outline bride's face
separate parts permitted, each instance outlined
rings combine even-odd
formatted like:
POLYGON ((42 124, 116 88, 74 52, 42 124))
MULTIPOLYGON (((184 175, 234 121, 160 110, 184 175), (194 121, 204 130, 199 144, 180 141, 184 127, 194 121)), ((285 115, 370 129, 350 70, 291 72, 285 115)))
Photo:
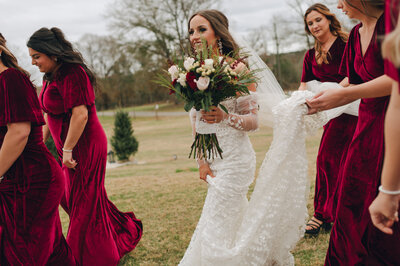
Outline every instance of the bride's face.
POLYGON ((217 38, 213 29, 209 21, 203 17, 199 15, 195 15, 192 19, 189 24, 189 37, 191 45, 196 49, 202 48, 201 47, 202 43, 202 39, 204 39, 208 46, 216 47, 217 39, 217 38))
POLYGON ((330 22, 324 15, 314 10, 309 13, 306 18, 306 22, 309 30, 314 37, 318 39, 323 36, 325 36, 330 33, 330 27, 329 29, 330 22))

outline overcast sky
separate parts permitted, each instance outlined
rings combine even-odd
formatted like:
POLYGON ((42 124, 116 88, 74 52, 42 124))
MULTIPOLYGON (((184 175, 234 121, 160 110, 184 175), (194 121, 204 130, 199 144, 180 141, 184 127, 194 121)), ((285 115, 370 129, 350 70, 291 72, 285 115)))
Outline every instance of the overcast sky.
MULTIPOLYGON (((107 7, 112 4, 117 0, 39 0, 35 1, 27 0, 0 0, 0 8, 1 12, 0 21, 0 31, 6 38, 10 49, 17 55, 21 65, 36 76, 39 77, 34 67, 30 66, 30 59, 25 45, 27 40, 32 33, 42 27, 58 27, 63 30, 68 40, 75 42, 79 40, 85 33, 90 33, 98 35, 105 35, 110 34, 107 26, 109 21, 104 16, 107 11, 107 7)), ((220 8, 227 16, 230 21, 231 29, 240 33, 245 33, 260 26, 268 23, 269 18, 275 14, 282 13, 287 7, 285 0, 220 0, 220 8)))
MULTIPOLYGON (((72 41, 77 41, 80 37, 86 33, 91 33, 99 35, 105 35, 109 33, 107 26, 107 20, 104 15, 108 6, 116 0, 39 0, 35 1, 27 0, 0 0, 0 8, 1 12, 0 21, 0 30, 7 39, 10 46, 14 45, 24 49, 26 41, 32 33, 41 27, 51 27, 55 26, 61 28, 65 33, 68 39, 72 41)), ((231 23, 231 28, 236 31, 243 32, 267 23, 269 17, 287 7, 286 2, 281 0, 221 0, 221 9, 228 17, 231 23)))

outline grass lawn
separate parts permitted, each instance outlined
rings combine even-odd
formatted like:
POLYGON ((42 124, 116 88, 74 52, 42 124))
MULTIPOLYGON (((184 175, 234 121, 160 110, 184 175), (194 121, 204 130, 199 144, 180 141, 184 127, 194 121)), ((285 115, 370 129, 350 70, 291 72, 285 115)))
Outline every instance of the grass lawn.
MULTIPOLYGON (((109 198, 121 211, 133 211, 138 218, 142 220, 144 227, 143 237, 135 250, 122 259, 120 265, 177 265, 184 253, 200 215, 206 192, 206 184, 198 178, 197 166, 194 160, 187 158, 192 139, 189 119, 186 115, 182 117, 163 117, 158 120, 151 118, 138 118, 133 121, 134 134, 139 142, 139 150, 135 157, 138 163, 129 165, 114 169, 107 170, 106 181, 106 187, 109 198), (173 160, 176 155, 178 160, 173 160)), ((317 238, 306 238, 301 240, 293 252, 296 260, 296 265, 323 265, 329 234, 323 233, 317 238)), ((257 166, 260 166, 272 139, 272 129, 262 127, 259 131, 249 134, 257 155, 257 166)), ((309 160, 310 193, 309 206, 309 212, 312 213, 313 204, 312 199, 314 189, 315 167, 316 156, 322 130, 315 136, 308 138, 307 145, 309 160)), ((100 117, 109 140, 112 134, 113 117, 100 117)), ((62 212, 63 229, 66 233, 68 219, 66 214, 62 212)))
MULTIPOLYGON (((182 112, 183 110, 183 104, 181 103, 177 105, 175 103, 171 102, 163 102, 158 104, 159 108, 159 111, 178 111, 182 112)), ((153 103, 151 104, 147 104, 138 106, 130 107, 125 107, 121 109, 127 112, 131 112, 136 111, 134 112, 145 111, 155 111, 155 105, 157 105, 153 103)), ((111 109, 109 110, 105 110, 108 111, 117 111, 117 109, 111 109)))

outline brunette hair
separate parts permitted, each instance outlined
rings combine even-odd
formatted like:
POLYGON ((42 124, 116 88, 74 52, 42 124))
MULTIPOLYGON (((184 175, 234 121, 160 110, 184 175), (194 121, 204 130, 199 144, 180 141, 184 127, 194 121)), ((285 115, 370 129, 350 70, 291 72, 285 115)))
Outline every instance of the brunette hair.
POLYGON ((58 66, 54 72, 45 74, 44 79, 50 81, 54 80, 57 76, 57 72, 63 64, 67 63, 74 64, 79 64, 84 70, 88 76, 92 85, 96 90, 97 86, 96 77, 94 73, 88 68, 80 52, 74 49, 71 43, 65 37, 62 31, 58 28, 54 27, 50 29, 43 27, 35 32, 30 38, 27 43, 27 46, 41 53, 45 54, 50 57, 55 56, 58 66))
POLYGON ((305 29, 306 33, 314 37, 315 42, 314 46, 316 53, 316 60, 319 65, 323 64, 321 63, 329 64, 328 57, 330 57, 329 52, 322 51, 322 46, 319 40, 312 35, 308 27, 307 21, 307 17, 312 11, 316 11, 328 19, 330 23, 329 26, 330 32, 335 36, 339 37, 346 43, 348 39, 348 34, 344 31, 343 31, 340 23, 334 14, 330 11, 328 7, 320 3, 316 3, 309 7, 306 11, 304 15, 304 19, 305 29))
POLYGON ((372 17, 376 18, 376 17, 372 15, 368 9, 369 8, 375 8, 381 10, 383 10, 385 6, 385 0, 358 0, 356 1, 360 1, 362 6, 362 9, 361 9, 357 7, 352 4, 352 1, 346 0, 344 0, 347 4, 353 8, 354 8, 366 15, 372 17))
POLYGON ((222 43, 222 51, 224 55, 229 55, 233 57, 239 56, 239 47, 231 35, 229 31, 229 22, 226 16, 221 12, 217 10, 202 10, 195 13, 191 16, 188 22, 188 31, 190 28, 190 22, 194 17, 198 15, 204 17, 209 22, 217 37, 219 37, 222 43))
POLYGON ((29 77, 30 76, 29 72, 28 72, 21 67, 19 66, 18 61, 14 55, 12 53, 7 47, 6 44, 6 40, 2 34, 0 32, 0 49, 1 53, 0 58, 1 62, 7 67, 16 69, 23 73, 29 77))

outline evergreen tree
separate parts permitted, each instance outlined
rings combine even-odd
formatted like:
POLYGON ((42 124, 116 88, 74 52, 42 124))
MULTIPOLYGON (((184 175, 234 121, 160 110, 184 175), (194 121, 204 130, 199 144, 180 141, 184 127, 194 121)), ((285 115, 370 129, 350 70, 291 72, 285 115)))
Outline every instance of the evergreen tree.
POLYGON ((130 155, 137 152, 139 143, 133 135, 133 131, 130 118, 127 112, 122 111, 118 111, 115 116, 114 129, 114 135, 111 139, 111 144, 117 157, 120 161, 128 160, 130 155))

